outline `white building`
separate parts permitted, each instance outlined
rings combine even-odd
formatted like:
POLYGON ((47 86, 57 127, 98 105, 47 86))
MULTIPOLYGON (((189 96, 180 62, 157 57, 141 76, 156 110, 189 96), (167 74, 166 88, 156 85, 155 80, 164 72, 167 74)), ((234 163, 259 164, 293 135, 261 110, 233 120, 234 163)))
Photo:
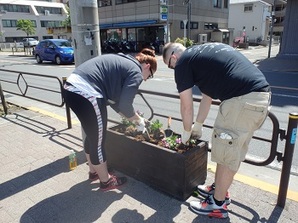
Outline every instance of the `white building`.
MULTIPOLYGON (((19 19, 24 19, 31 20, 35 27, 36 33, 31 36, 39 40, 50 38, 53 38, 53 34, 48 32, 47 28, 52 27, 61 27, 63 22, 67 16, 67 11, 64 4, 62 3, 39 1, 12 0, 0 0, 0 42, 20 42, 25 36, 26 38, 26 33, 20 30, 17 30, 16 26, 19 19)), ((60 37, 63 38, 63 36, 60 37)))
POLYGON ((267 41, 269 32, 271 17, 271 9, 272 5, 261 0, 231 0, 229 10, 229 18, 228 20, 229 28, 234 30, 233 35, 234 33, 233 39, 240 37, 246 37, 249 42, 254 42, 267 41))

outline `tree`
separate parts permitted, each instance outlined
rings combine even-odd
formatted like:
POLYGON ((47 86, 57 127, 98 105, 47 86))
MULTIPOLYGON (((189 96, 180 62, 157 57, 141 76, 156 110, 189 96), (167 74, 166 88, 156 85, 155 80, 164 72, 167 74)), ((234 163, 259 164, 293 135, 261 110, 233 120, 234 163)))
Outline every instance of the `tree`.
POLYGON ((28 38, 29 36, 30 35, 35 34, 36 30, 35 30, 33 22, 30 20, 26 20, 22 19, 17 21, 17 30, 20 30, 25 32, 27 36, 28 38))
POLYGON ((67 13, 67 17, 62 23, 63 26, 66 27, 71 27, 71 22, 70 11, 69 7, 66 6, 67 13))

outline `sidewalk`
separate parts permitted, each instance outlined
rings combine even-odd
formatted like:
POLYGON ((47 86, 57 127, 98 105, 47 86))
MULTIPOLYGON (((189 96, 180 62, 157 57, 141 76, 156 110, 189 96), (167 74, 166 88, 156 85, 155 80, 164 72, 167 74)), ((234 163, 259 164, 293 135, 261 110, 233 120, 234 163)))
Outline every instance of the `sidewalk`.
MULTIPOLYGON (((233 203, 229 206, 229 219, 216 219, 198 215, 189 210, 189 202, 199 198, 191 197, 184 202, 179 201, 129 177, 127 184, 117 190, 106 192, 98 191, 98 182, 91 184, 87 181, 88 175, 88 168, 86 164, 81 141, 81 130, 78 122, 73 122, 73 129, 67 129, 67 123, 58 117, 66 116, 63 109, 55 116, 46 115, 52 111, 53 106, 43 105, 43 112, 37 112, 33 110, 17 110, 12 114, 0 118, 0 136, 1 140, 0 153, 0 216, 1 222, 13 223, 18 222, 24 223, 57 222, 66 223, 70 222, 137 223, 145 222, 152 223, 174 223, 253 222, 268 222, 294 223, 298 222, 298 198, 297 177, 291 177, 290 183, 294 183, 294 191, 288 191, 288 195, 291 199, 286 199, 286 205, 284 209, 276 206, 277 196, 272 188, 278 187, 278 182, 271 182, 271 177, 278 181, 280 177, 280 171, 274 170, 269 170, 265 167, 257 167, 243 163, 241 168, 254 173, 249 176, 242 172, 237 174, 230 190, 233 203), (78 160, 78 167, 73 171, 69 171, 68 164, 68 156, 71 148, 77 152, 78 160), (256 178, 257 174, 260 178, 256 178)), ((257 61, 259 67, 264 70, 293 72, 298 73, 298 61, 290 61, 271 58, 266 60, 257 61)), ((33 106, 21 97, 10 97, 8 101, 27 107, 33 106)), ((208 160, 208 173, 206 183, 212 183, 214 176, 214 164, 208 160)), ((119 171, 117 175, 123 175, 119 171)))
MULTIPOLYGON (((0 136, 1 140, 0 157, 0 216, 1 222, 20 222, 24 223, 45 222, 93 222, 116 223, 127 222, 131 223, 152 222, 162 223, 173 222, 181 223, 210 222, 276 222, 292 223, 298 222, 298 202, 287 199, 285 209, 276 206, 277 195, 235 180, 231 188, 232 203, 229 207, 229 219, 214 219, 198 215, 189 210, 189 201, 199 198, 191 197, 184 202, 179 201, 129 177, 127 184, 116 190, 105 192, 98 190, 98 182, 91 184, 87 181, 88 168, 85 161, 80 136, 81 132, 78 124, 74 125, 72 129, 67 129, 66 123, 52 117, 28 110, 20 110, 15 113, 0 118, 0 136), (68 166, 69 149, 74 149, 78 156, 78 167, 73 171, 69 171, 68 166)), ((211 183, 214 176, 213 171, 208 171, 207 183, 211 183)))

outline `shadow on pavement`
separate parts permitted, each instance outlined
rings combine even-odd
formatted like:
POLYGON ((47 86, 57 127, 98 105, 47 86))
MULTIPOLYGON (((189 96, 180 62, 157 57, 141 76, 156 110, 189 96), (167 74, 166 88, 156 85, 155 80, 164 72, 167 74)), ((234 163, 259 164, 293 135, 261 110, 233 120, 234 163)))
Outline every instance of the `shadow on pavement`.
MULTIPOLYGON (((0 185, 0 200, 4 199, 22 191, 28 188, 38 184, 59 174, 65 172, 69 172, 68 165, 68 158, 67 156, 63 158, 56 160, 37 169, 28 172, 20 176, 1 184, 0 185)), ((79 143, 80 138, 67 133, 62 133, 68 129, 58 131, 54 127, 28 117, 18 114, 14 113, 15 118, 1 117, 5 120, 10 122, 10 123, 18 125, 37 134, 41 137, 49 137, 49 141, 50 140, 63 147, 67 149, 71 149, 75 147, 82 146, 79 143)), ((85 159, 85 155, 83 152, 77 152, 78 160, 78 165, 85 163, 86 162, 79 162, 85 159)))

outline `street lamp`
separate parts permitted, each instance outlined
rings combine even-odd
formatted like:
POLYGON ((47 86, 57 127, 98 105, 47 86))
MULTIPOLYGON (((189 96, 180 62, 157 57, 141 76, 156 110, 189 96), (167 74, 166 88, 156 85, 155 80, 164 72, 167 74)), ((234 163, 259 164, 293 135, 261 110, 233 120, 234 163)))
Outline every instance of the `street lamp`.
POLYGON ((186 46, 186 28, 187 20, 183 20, 184 26, 184 39, 183 37, 184 41, 184 46, 186 46))

